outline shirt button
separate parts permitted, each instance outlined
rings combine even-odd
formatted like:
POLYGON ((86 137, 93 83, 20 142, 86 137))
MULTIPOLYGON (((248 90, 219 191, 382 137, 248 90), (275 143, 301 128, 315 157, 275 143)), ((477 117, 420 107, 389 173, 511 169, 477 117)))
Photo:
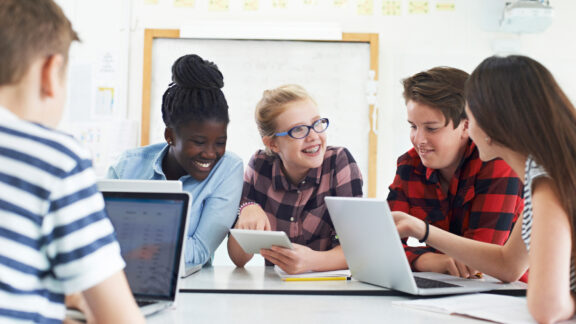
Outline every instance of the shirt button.
POLYGON ((290 220, 292 223, 294 221, 294 217, 291 217, 290 220))

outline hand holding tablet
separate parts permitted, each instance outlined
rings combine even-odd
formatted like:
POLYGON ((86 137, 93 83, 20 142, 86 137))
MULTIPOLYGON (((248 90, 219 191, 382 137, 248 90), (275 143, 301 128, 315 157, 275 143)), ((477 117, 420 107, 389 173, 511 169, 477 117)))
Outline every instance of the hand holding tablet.
POLYGON ((258 254, 261 249, 268 249, 274 246, 279 246, 291 249, 293 248, 289 239, 285 232, 281 231, 270 231, 254 230, 236 229, 232 229, 229 231, 244 251, 245 253, 252 254, 258 254))

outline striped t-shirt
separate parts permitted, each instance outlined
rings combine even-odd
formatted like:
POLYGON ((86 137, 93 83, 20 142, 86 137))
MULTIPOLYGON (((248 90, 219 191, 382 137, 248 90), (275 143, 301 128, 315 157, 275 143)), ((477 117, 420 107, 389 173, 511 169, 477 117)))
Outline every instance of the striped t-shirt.
MULTIPOLYGON (((530 157, 526 160, 525 169, 524 192, 524 207, 522 225, 522 237, 529 252, 530 248, 530 244, 533 219, 532 202, 532 183, 536 178, 544 176, 549 177, 545 170, 530 157)), ((571 276, 570 281, 570 287, 572 291, 576 291, 576 270, 573 262, 572 261, 570 272, 571 276)))
POLYGON ((72 137, 30 122, 24 121, 0 106, 0 322, 21 322, 60 323, 65 314, 64 295, 85 290, 101 282, 124 267, 112 226, 105 213, 103 200, 97 189, 89 155, 72 137))

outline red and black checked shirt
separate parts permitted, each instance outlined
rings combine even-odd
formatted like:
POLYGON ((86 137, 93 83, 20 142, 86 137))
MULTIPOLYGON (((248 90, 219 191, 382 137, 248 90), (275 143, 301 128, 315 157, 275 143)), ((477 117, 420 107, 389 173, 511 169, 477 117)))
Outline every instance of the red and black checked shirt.
MULTIPOLYGON (((414 147, 398 159, 396 176, 391 186, 388 200, 391 210, 404 212, 422 219, 426 219, 435 226, 455 234, 480 241, 503 245, 509 236, 513 224, 523 210, 522 185, 521 181, 514 172, 504 161, 499 159, 488 162, 481 162, 474 142, 470 141, 463 158, 450 183, 448 195, 443 193, 439 181, 440 171, 424 167, 414 147)), ((425 252, 438 252, 430 247, 409 247, 405 245, 406 255, 412 267, 415 260, 425 252)))
POLYGON ((325 196, 345 196, 362 197, 362 179, 360 171, 353 157, 346 148, 338 147, 328 147, 321 166, 310 170, 303 181, 297 185, 292 184, 285 175, 281 167, 282 161, 276 156, 269 156, 260 150, 251 159, 245 172, 242 198, 240 204, 250 201, 258 203, 267 214, 272 230, 286 232, 292 242, 306 246, 317 251, 324 251, 329 250, 339 245, 334 227, 331 220, 324 201, 325 196))

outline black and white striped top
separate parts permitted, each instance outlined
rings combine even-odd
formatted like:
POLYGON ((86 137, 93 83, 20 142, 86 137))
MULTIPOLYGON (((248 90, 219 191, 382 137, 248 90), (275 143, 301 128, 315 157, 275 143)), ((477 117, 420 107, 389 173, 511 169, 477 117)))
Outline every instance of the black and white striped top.
MULTIPOLYGON (((532 183, 534 179, 544 176, 548 176, 545 170, 529 157, 527 158, 525 168, 524 191, 524 205, 522 225, 522 237, 529 252, 530 248, 530 244, 533 218, 532 205, 532 183)), ((574 264, 572 261, 570 271, 571 275, 570 284, 571 291, 576 291, 576 269, 574 264)))

